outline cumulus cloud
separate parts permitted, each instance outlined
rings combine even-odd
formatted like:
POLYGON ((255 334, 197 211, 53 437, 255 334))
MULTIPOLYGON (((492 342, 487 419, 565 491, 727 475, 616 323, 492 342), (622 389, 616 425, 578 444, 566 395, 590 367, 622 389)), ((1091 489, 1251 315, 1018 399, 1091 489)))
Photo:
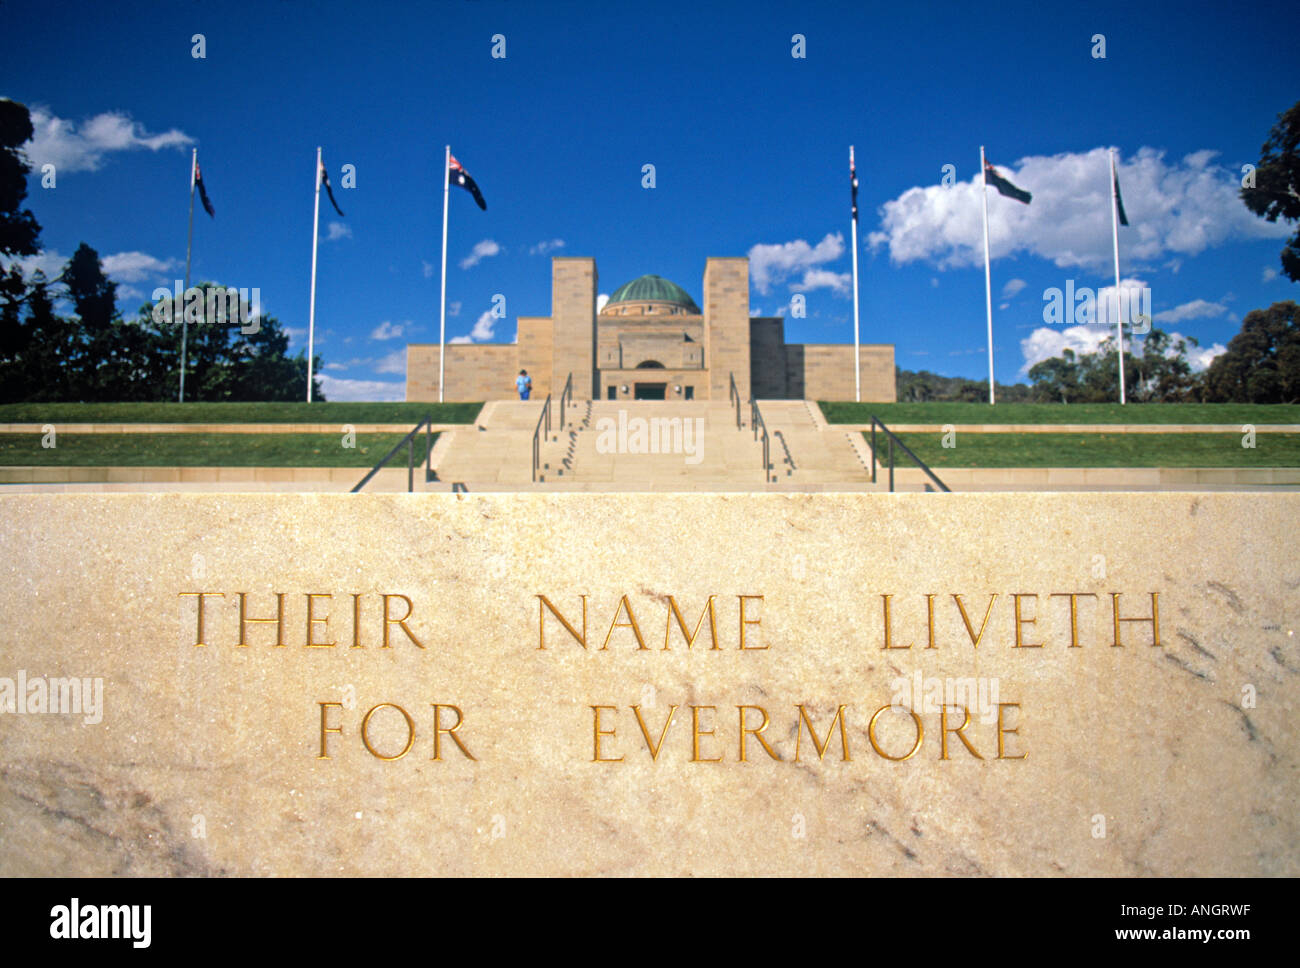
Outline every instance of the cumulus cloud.
POLYGON ((790 289, 806 292, 822 288, 828 288, 840 295, 849 293, 852 278, 851 273, 837 273, 831 270, 811 268, 805 271, 801 280, 790 285, 790 289))
POLYGON ((112 152, 146 149, 153 151, 170 148, 184 148, 193 144, 195 139, 174 128, 164 133, 152 134, 123 111, 105 112, 78 123, 55 116, 47 108, 35 107, 30 112, 34 133, 24 150, 35 171, 47 164, 53 164, 59 173, 97 170, 103 162, 104 156, 112 152))
POLYGON ((405 400, 405 382, 349 379, 334 377, 324 374, 318 374, 322 390, 329 401, 361 401, 400 402, 405 400))
POLYGON ((479 316, 469 333, 453 338, 449 342, 458 344, 484 342, 493 339, 496 320, 491 310, 486 310, 479 316))
MULTIPOLYGON (((402 337, 404 330, 404 325, 400 324, 395 324, 390 321, 382 321, 370 334, 370 339, 381 340, 387 340, 402 337)), ((406 325, 410 325, 408 320, 406 325)))
MULTIPOLYGON (((139 251, 129 251, 101 256, 101 261, 106 275, 119 284, 126 284, 149 281, 159 282, 168 281, 167 276, 177 270, 181 264, 179 260, 158 258, 139 251)), ((28 281, 37 270, 42 271, 49 280, 53 280, 63 272, 70 257, 62 255, 58 250, 50 249, 31 256, 14 259, 0 259, 0 265, 6 268, 16 263, 28 281)), ((140 290, 124 286, 118 289, 118 298, 134 298, 140 295, 140 290)))
POLYGON ((422 260, 422 273, 424 278, 428 279, 432 277, 434 269, 434 265, 432 263, 422 260))
POLYGON ((558 238, 551 240, 541 242, 529 248, 530 255, 535 255, 544 254, 564 248, 565 244, 564 240, 558 238))
POLYGON ((1003 299, 1009 299, 1015 296, 1027 286, 1025 280, 1017 278, 1013 278, 1004 285, 1001 295, 1003 299))
POLYGON ((161 259, 139 251, 132 251, 108 255, 101 260, 106 274, 115 280, 129 283, 162 276, 179 268, 179 260, 161 259))
POLYGON ((1271 267, 1266 267, 1263 271, 1261 281, 1266 283, 1271 281, 1278 276, 1277 270, 1271 267))
MULTIPOLYGON (((810 246, 803 238, 782 244, 755 244, 748 253, 751 282, 761 295, 767 295, 774 286, 802 272, 806 281, 817 267, 840 258, 844 254, 845 246, 842 233, 828 234, 815 246, 810 246)), ((836 279, 847 278, 846 274, 826 272, 824 276, 813 273, 811 279, 823 286, 835 287, 828 276, 836 279)), ((790 285, 792 289, 801 288, 797 283, 790 285)))
POLYGON ((477 243, 473 248, 469 256, 461 260, 459 264, 462 269, 467 269, 476 265, 484 259, 499 254, 501 248, 498 243, 490 239, 486 239, 477 243))
POLYGON ((336 221, 332 221, 328 224, 327 241, 333 241, 342 238, 352 238, 352 232, 350 226, 336 221))
POLYGON ((462 307, 462 301, 455 301, 448 304, 447 312, 449 316, 458 316, 462 307))
MULTIPOLYGON (((1161 151, 1144 147, 1118 167, 1131 227, 1120 230, 1124 257, 1149 263, 1170 256, 1191 256, 1229 240, 1284 237, 1290 231, 1285 225, 1268 223, 1249 212, 1238 199, 1238 173, 1212 163, 1214 152, 1200 151, 1168 163, 1161 151)), ((1022 253, 1043 257, 1061 267, 1104 268, 1112 257, 1108 149, 1098 147, 1087 152, 1028 157, 1013 166, 998 166, 1005 176, 1034 195, 1032 204, 1024 205, 988 192, 990 244, 993 258, 1022 253)), ((881 207, 881 229, 868 236, 872 250, 887 246, 892 262, 926 261, 946 268, 979 265, 984 257, 979 173, 970 180, 947 187, 938 184, 913 187, 881 207)))
MULTIPOLYGON (((1114 337, 1111 327, 1078 325, 1064 328, 1041 326, 1020 342, 1024 363, 1020 372, 1024 377, 1032 366, 1044 360, 1061 356, 1065 349, 1073 349, 1077 356, 1096 352, 1103 342, 1114 337)), ((1200 372, 1210 365, 1214 358, 1226 352, 1226 347, 1218 342, 1209 347, 1194 346, 1188 341, 1186 347, 1186 356, 1193 371, 1200 372)), ((1145 339, 1126 339, 1126 347, 1130 353, 1141 356, 1145 347, 1145 339)), ((1171 347, 1167 354, 1175 355, 1173 347, 1181 340, 1189 340, 1183 334, 1170 330, 1171 347)))
POLYGON ((1196 299, 1189 302, 1181 304, 1172 309, 1159 312, 1154 314, 1154 321, 1161 323, 1174 323, 1186 320, 1201 318, 1209 318, 1224 315, 1228 312, 1227 307, 1201 299, 1196 299))
POLYGON ((610 297, 609 294, 603 293, 597 295, 596 304, 596 310, 598 314, 605 306, 608 302, 610 297))

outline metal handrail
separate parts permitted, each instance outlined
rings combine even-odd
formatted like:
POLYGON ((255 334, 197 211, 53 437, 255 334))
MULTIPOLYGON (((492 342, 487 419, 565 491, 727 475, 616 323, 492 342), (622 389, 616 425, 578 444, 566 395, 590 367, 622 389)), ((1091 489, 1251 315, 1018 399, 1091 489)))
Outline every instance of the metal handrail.
POLYGON ((414 474, 414 440, 422 427, 425 432, 426 463, 425 472, 426 482, 432 479, 433 473, 431 463, 432 414, 427 414, 423 420, 419 423, 380 460, 349 493, 358 493, 404 445, 408 447, 408 492, 413 492, 414 474))
POLYGON ((735 407, 737 430, 742 429, 741 406, 741 398, 734 377, 734 373, 729 373, 730 384, 729 395, 729 403, 734 401, 735 407))
POLYGON ((540 443, 544 424, 545 430, 545 435, 549 437, 551 426, 551 402, 552 398, 549 393, 543 406, 532 440, 532 482, 537 482, 540 462, 540 443))
POLYGON ((950 493, 950 488, 944 484, 930 468, 899 438, 885 425, 873 415, 871 433, 872 471, 872 483, 877 482, 877 450, 875 433, 877 425, 887 436, 889 443, 888 453, 889 469, 889 492, 895 491, 894 480, 895 461, 894 454, 894 447, 895 443, 917 464, 942 491, 950 493))
POLYGON ((559 430, 563 431, 565 422, 566 404, 572 404, 573 391, 572 382, 572 373, 570 372, 567 378, 565 386, 562 391, 559 403, 559 430))
POLYGON ((775 477, 768 477, 771 469, 770 460, 770 439, 769 434, 756 401, 752 397, 750 401, 751 409, 751 425, 754 431, 754 439, 759 440, 761 429, 762 451, 762 456, 765 482, 774 481, 775 477))

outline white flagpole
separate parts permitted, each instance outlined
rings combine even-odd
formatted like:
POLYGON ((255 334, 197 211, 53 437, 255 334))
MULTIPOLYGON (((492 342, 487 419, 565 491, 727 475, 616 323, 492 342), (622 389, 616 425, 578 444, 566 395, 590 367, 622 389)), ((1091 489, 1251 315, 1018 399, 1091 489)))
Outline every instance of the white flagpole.
POLYGON ((310 307, 309 314, 309 342, 307 358, 307 388, 306 399, 308 403, 312 402, 313 394, 314 317, 315 313, 319 208, 319 196, 321 180, 321 147, 318 145, 315 176, 315 196, 313 230, 310 307))
POLYGON ((197 160, 197 148, 194 148, 192 154, 189 207, 189 222, 185 279, 185 288, 181 294, 182 336, 180 371, 179 402, 184 402, 185 373, 187 356, 187 321, 184 311, 185 295, 188 291, 190 282, 193 224, 194 197, 196 182, 197 160))
POLYGON ((443 402, 444 398, 445 371, 444 362, 446 290, 446 265, 450 152, 450 148, 447 144, 445 153, 444 172, 444 206, 442 228, 441 287, 440 306, 440 338, 439 361, 439 403, 443 402))
MULTIPOLYGON (((857 220, 855 211, 852 221, 852 240, 853 254, 852 258, 853 276, 854 330, 855 401, 861 402, 860 372, 859 313, 858 254, 857 247, 857 220)), ((854 148, 850 145, 850 157, 851 171, 856 179, 856 173, 854 157, 854 148)))
POLYGON ((991 300, 990 255, 988 217, 986 164, 983 145, 980 149, 981 160, 980 165, 982 184, 981 192, 983 205, 983 231, 985 260, 986 304, 989 373, 989 401, 991 405, 995 403, 994 386, 994 369, 991 300))
POLYGON ((1126 403, 1124 360, 1124 339, 1122 327, 1123 305, 1120 290, 1120 276, 1118 246, 1118 201, 1114 149, 1109 151, 1110 163, 1112 204, 1111 208, 1115 280, 1116 319, 1119 363, 1119 393, 1121 406, 1126 403))

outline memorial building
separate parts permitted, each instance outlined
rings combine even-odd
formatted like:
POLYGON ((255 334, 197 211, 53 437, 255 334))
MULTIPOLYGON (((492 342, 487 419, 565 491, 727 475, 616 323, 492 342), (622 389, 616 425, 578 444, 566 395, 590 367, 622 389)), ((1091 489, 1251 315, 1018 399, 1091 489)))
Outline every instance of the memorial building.
MULTIPOLYGON (((748 258, 707 258, 699 305, 684 288, 656 275, 644 275, 619 287, 598 312, 596 260, 584 257, 557 257, 552 259, 552 311, 549 317, 518 316, 517 343, 458 343, 445 345, 445 401, 482 401, 514 398, 514 379, 522 368, 532 377, 534 400, 551 393, 558 399, 571 374, 573 399, 630 400, 728 400, 733 378, 742 399, 855 399, 854 348, 851 344, 790 344, 785 341, 784 318, 750 316, 748 258)), ((862 343, 860 351, 861 400, 872 402, 895 401, 894 346, 862 343)), ((439 400, 439 345, 426 343, 407 346, 407 401, 439 400)))

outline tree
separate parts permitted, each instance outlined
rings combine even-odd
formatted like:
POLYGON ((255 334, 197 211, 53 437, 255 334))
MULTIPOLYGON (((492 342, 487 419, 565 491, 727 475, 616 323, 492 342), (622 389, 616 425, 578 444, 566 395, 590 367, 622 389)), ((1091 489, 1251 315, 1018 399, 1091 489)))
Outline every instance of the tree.
MULTIPOLYGON (((1254 187, 1241 187, 1240 196, 1250 211, 1275 223, 1279 217, 1289 222, 1300 222, 1300 101, 1279 117, 1261 151, 1261 156, 1254 173, 1254 187)), ((1300 229, 1288 241, 1280 256, 1283 272, 1290 280, 1300 282, 1300 229)))
POLYGON ((30 167, 20 147, 32 138, 34 133, 28 109, 22 104, 6 99, 0 99, 0 256, 30 256, 38 253, 40 228, 30 210, 19 208, 27 193, 26 181, 30 167))
POLYGON ((1300 308, 1295 301, 1276 302, 1266 310, 1253 310, 1243 319, 1241 331, 1229 341, 1227 352, 1216 358, 1206 373, 1207 398, 1214 401, 1264 403, 1300 403, 1300 308))

